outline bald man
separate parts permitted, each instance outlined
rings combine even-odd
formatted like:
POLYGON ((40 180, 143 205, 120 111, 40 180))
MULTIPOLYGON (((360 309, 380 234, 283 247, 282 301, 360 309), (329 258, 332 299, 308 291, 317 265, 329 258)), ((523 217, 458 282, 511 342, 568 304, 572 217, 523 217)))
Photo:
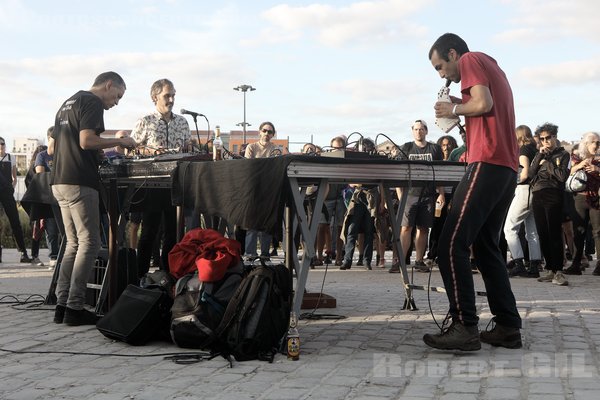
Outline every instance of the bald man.
MULTIPOLYGON (((118 145, 104 152, 105 156, 109 159, 120 158, 127 155, 127 149, 121 146, 122 145, 118 145)), ((116 139, 127 138, 130 136, 128 131, 124 130, 120 130, 115 133, 114 138, 116 139)))

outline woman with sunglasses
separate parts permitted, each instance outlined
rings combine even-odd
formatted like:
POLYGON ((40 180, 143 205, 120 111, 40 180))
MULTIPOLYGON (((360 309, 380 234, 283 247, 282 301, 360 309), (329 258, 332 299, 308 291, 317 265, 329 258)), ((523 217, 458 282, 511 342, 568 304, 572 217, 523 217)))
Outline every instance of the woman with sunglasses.
POLYGON ((562 272, 564 260, 562 241, 562 220, 565 182, 569 174, 569 154, 564 148, 560 147, 557 139, 558 127, 550 123, 546 123, 536 129, 535 134, 539 139, 540 143, 539 153, 533 159, 528 174, 532 192, 531 204, 538 233, 540 245, 545 261, 545 268, 549 271, 538 279, 539 282, 551 282, 556 285, 565 286, 569 284, 562 272))
MULTIPOLYGON (((259 141, 248 145, 245 151, 245 158, 267 158, 277 153, 277 147, 271 141, 276 132, 273 123, 269 122, 262 122, 259 127, 259 141)), ((270 258, 270 247, 273 236, 265 232, 261 232, 254 230, 247 230, 245 238, 245 257, 249 260, 253 260, 258 257, 257 250, 257 243, 260 238, 261 251, 260 258, 267 260, 270 258)))
MULTIPOLYGON (((587 178, 586 186, 584 190, 575 194, 574 199, 574 206, 575 212, 573 216, 574 239, 575 251, 571 266, 565 270, 565 274, 576 275, 582 275, 581 261, 583 254, 587 227, 591 224, 594 241, 596 249, 600 249, 600 200, 598 191, 600 188, 600 160, 595 158, 600 148, 600 135, 595 132, 589 132, 584 134, 577 150, 573 152, 571 159, 571 175, 580 170, 585 171, 587 178)), ((600 269, 598 261, 592 275, 600 275, 600 269)))
POLYGON ((259 131, 259 141, 254 143, 248 144, 245 151, 245 158, 265 158, 270 157, 272 152, 278 148, 270 141, 274 136, 276 132, 274 126, 271 122, 264 122, 260 124, 259 131))

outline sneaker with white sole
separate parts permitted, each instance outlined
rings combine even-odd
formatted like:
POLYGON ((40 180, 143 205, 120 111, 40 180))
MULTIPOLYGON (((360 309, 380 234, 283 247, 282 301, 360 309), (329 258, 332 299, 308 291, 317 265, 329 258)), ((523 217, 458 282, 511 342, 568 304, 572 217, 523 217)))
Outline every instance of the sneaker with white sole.
POLYGON ((33 257, 31 263, 36 265, 39 266, 44 266, 44 263, 38 258, 40 257, 33 257))
POLYGON ((57 260, 55 259, 50 259, 48 263, 48 270, 54 270, 56 266, 57 262, 57 260))
POLYGON ((544 275, 543 275, 538 278, 537 279, 538 282, 552 282, 554 279, 555 274, 553 271, 549 271, 544 275))
POLYGON ((567 286, 568 284, 568 282, 566 278, 562 272, 561 271, 557 271, 554 275, 554 277, 552 280, 552 284, 560 286, 567 286))

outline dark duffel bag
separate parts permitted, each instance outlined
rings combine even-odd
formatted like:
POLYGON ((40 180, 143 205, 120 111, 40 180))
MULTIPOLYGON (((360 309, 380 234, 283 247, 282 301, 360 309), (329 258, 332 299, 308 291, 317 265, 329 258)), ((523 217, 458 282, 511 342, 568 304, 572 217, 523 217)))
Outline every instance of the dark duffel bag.
POLYGON ((125 342, 132 345, 142 345, 153 339, 159 339, 161 333, 170 322, 170 311, 173 301, 162 288, 142 288, 132 285, 128 285, 109 312, 97 322, 96 327, 102 334, 109 338, 125 342))

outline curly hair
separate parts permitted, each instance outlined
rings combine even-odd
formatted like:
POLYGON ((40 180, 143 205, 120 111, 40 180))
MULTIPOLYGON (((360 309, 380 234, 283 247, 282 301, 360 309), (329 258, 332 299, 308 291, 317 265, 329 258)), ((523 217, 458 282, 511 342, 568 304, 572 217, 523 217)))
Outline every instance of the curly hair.
POLYGON ((452 148, 451 150, 452 150, 458 147, 457 141, 456 140, 453 136, 449 135, 443 135, 445 136, 441 136, 437 141, 437 144, 441 146, 443 142, 443 140, 448 140, 448 141, 452 148))
POLYGON ((538 136, 542 133, 540 132, 546 132, 554 136, 557 136, 558 132, 558 126, 547 122, 537 127, 535 131, 535 136, 540 137, 538 136))

